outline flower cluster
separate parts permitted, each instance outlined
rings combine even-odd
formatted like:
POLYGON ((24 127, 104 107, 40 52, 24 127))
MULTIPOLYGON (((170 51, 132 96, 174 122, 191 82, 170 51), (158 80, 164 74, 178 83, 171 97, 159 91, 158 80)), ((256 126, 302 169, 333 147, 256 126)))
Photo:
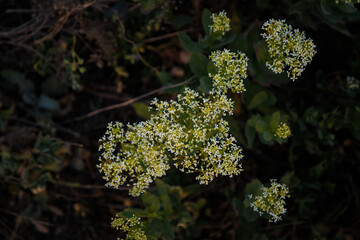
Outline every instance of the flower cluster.
MULTIPOLYGON (((355 1, 351 0, 341 0, 341 2, 348 3, 346 4, 355 3, 360 3, 360 0, 353 0, 355 1)), ((336 0, 337 5, 340 1, 339 0, 336 0)))
POLYGON ((213 21, 213 25, 209 26, 211 31, 215 33, 220 33, 223 35, 230 30, 230 20, 227 16, 225 11, 223 11, 216 14, 217 13, 212 14, 211 18, 213 21))
POLYGON ((285 197, 290 197, 288 187, 284 184, 278 183, 275 179, 271 179, 271 186, 267 187, 261 186, 261 194, 256 196, 250 195, 248 196, 250 200, 255 199, 250 205, 254 211, 256 211, 261 215, 265 213, 270 215, 269 222, 276 222, 282 219, 281 215, 286 213, 285 202, 285 197))
POLYGON ((156 112, 149 120, 131 125, 127 124, 127 132, 121 123, 110 123, 104 137, 100 140, 101 144, 99 149, 102 153, 98 167, 103 174, 108 186, 118 187, 126 182, 134 184, 129 193, 134 196, 138 196, 145 190, 154 179, 165 175, 170 166, 169 161, 173 161, 176 168, 186 173, 197 173, 196 179, 202 184, 206 184, 221 175, 226 176, 238 175, 243 170, 240 161, 242 157, 242 149, 237 145, 234 137, 230 135, 228 122, 223 118, 232 114, 233 106, 233 101, 219 91, 211 91, 208 97, 186 87, 184 93, 177 95, 177 101, 160 101, 153 99, 151 108, 156 112))
POLYGON ((356 77, 351 76, 347 76, 347 78, 346 79, 348 88, 352 90, 355 90, 360 88, 360 81, 355 78, 356 77))
POLYGON ((213 84, 214 88, 219 90, 225 93, 230 89, 231 91, 239 93, 245 91, 243 80, 248 77, 246 72, 248 64, 248 59, 244 53, 238 52, 235 53, 228 50, 227 48, 222 51, 216 51, 212 52, 209 58, 215 66, 215 73, 209 73, 209 77, 213 78, 213 84))
POLYGON ((315 45, 311 39, 306 39, 304 32, 301 32, 297 29, 293 30, 291 25, 285 24, 285 20, 277 20, 271 19, 263 24, 262 28, 265 32, 260 35, 265 39, 270 57, 270 61, 266 62, 267 67, 276 73, 282 73, 287 66, 287 71, 288 77, 294 81, 298 78, 305 69, 306 65, 310 63, 316 52, 315 45))
POLYGON ((277 136, 284 139, 288 138, 291 134, 291 131, 289 126, 285 123, 280 123, 276 131, 275 136, 277 136))
POLYGON ((127 233, 126 238, 126 239, 137 240, 146 240, 147 238, 143 230, 142 231, 143 223, 139 220, 142 220, 140 218, 134 215, 133 216, 129 218, 125 218, 120 216, 118 216, 112 220, 111 226, 119 230, 119 229, 127 233))

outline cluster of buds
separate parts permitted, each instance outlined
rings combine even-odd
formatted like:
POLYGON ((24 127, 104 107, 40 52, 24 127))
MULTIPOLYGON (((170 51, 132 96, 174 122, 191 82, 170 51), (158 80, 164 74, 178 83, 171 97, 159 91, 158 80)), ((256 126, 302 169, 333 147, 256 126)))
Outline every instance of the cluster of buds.
POLYGON ((258 212, 261 215, 265 213, 271 216, 270 217, 269 222, 276 222, 282 219, 281 215, 286 214, 285 201, 285 197, 290 197, 288 193, 289 193, 288 187, 284 184, 278 183, 275 179, 271 179, 271 187, 266 187, 262 186, 260 190, 261 190, 261 194, 253 196, 254 195, 249 195, 248 198, 253 201, 250 204, 254 211, 258 212))
POLYGON ((298 78, 305 69, 305 68, 312 60, 316 52, 315 45, 311 39, 306 39, 304 32, 301 32, 297 29, 293 30, 291 25, 287 25, 284 20, 277 20, 271 19, 263 24, 262 28, 265 32, 260 35, 265 39, 268 50, 270 56, 270 60, 266 62, 267 67, 275 73, 282 73, 287 68, 288 77, 294 81, 298 78))

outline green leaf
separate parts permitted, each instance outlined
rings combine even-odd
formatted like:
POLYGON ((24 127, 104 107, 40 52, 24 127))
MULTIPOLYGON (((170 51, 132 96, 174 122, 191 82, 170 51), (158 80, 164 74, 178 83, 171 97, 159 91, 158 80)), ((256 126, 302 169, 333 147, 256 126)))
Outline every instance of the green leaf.
POLYGON ((215 50, 218 49, 223 48, 224 46, 229 44, 233 42, 236 38, 236 35, 231 35, 230 37, 219 43, 216 44, 211 48, 215 50))
POLYGON ((212 61, 209 61, 208 63, 207 70, 207 71, 210 75, 210 73, 212 74, 216 74, 217 70, 216 66, 215 65, 212 61))
POLYGON ((24 102, 25 103, 31 105, 36 105, 36 104, 38 100, 38 99, 34 92, 23 92, 21 95, 24 102))
POLYGON ((245 135, 247 139, 248 147, 248 148, 252 148, 255 137, 255 129, 247 124, 245 127, 245 135))
POLYGON ((245 190, 246 197, 247 196, 251 194, 254 195, 258 195, 260 191, 261 186, 262 186, 261 182, 257 179, 254 180, 246 185, 245 190))
POLYGON ((33 92, 35 89, 35 87, 33 83, 25 78, 24 74, 20 73, 16 71, 10 70, 3 70, 2 72, 1 70, 1 75, 8 81, 12 84, 16 85, 19 89, 20 93, 33 92))
POLYGON ((271 131, 265 131, 262 136, 263 136, 264 140, 268 142, 270 142, 273 138, 274 136, 269 132, 271 131))
POLYGON ((208 76, 207 65, 208 67, 208 58, 203 55, 203 54, 195 52, 194 54, 193 52, 190 58, 190 67, 193 73, 199 78, 204 76, 208 76))
POLYGON ((179 39, 184 49, 185 49, 191 52, 202 52, 203 50, 199 44, 199 43, 192 41, 189 35, 184 32, 181 32, 178 34, 179 38, 179 39))
POLYGON ((258 7, 261 8, 266 8, 268 6, 268 2, 270 1, 267 0, 256 0, 257 4, 258 7))
POLYGON ((139 217, 146 217, 148 215, 143 209, 133 208, 128 208, 123 211, 116 214, 117 217, 122 217, 129 218, 133 216, 134 215, 138 216, 139 217))
POLYGON ((173 227, 171 223, 168 219, 164 219, 164 221, 162 223, 162 234, 164 235, 165 239, 170 240, 171 240, 175 239, 175 235, 173 227))
POLYGON ((160 208, 161 207, 159 198, 156 196, 147 192, 143 194, 142 193, 141 197, 146 209, 145 209, 148 213, 152 213, 157 212, 160 208))
POLYGON ((270 128, 273 132, 277 132, 276 131, 280 123, 280 113, 281 112, 277 111, 275 112, 271 115, 270 122, 270 128))
POLYGON ((243 202, 241 202, 239 198, 236 197, 232 199, 232 205, 235 211, 238 216, 242 216, 243 215, 243 211, 244 205, 243 207, 243 202))
POLYGON ((269 60, 269 54, 268 49, 264 41, 259 41, 253 45, 254 47, 255 52, 256 56, 258 62, 263 64, 268 58, 269 60))
POLYGON ((207 76, 204 76, 199 79, 200 82, 199 89, 202 93, 208 93, 213 88, 212 83, 212 79, 207 76))
POLYGON ((280 182, 286 184, 288 186, 300 186, 301 184, 300 180, 299 179, 295 174, 296 173, 292 172, 289 171, 287 172, 281 177, 280 182))
POLYGON ((181 14, 182 15, 178 15, 174 16, 171 20, 171 24, 176 28, 179 29, 190 22, 191 20, 192 19, 188 16, 181 14))
POLYGON ((264 133, 267 129, 268 128, 268 124, 264 121, 260 119, 258 120, 257 121, 255 127, 256 131, 260 133, 264 133))
POLYGON ((247 222, 251 222, 256 221, 259 217, 259 215, 256 211, 255 213, 251 207, 245 207, 243 210, 243 216, 246 220, 247 222))
POLYGON ((152 9, 154 6, 153 0, 140 0, 141 5, 143 9, 148 10, 152 9))
POLYGON ((320 6, 323 14, 327 15, 331 15, 333 12, 330 6, 328 5, 327 0, 320 0, 320 6))
POLYGON ((209 11, 209 10, 205 8, 202 13, 202 25, 205 33, 208 34, 209 34, 210 30, 210 27, 208 26, 212 25, 211 15, 212 15, 211 11, 209 11))
POLYGON ((38 105, 37 105, 39 109, 42 109, 47 111, 54 112, 58 110, 59 110, 59 105, 58 101, 54 99, 43 94, 42 94, 38 100, 38 105))
POLYGON ((12 114, 14 110, 14 106, 10 107, 10 108, 5 110, 4 108, 4 110, 0 110, 0 119, 6 119, 12 114))
POLYGON ((144 230, 147 237, 150 236, 150 239, 159 240, 163 230, 163 225, 161 220, 155 218, 150 221, 148 220, 144 225, 144 230))
POLYGON ((356 13, 358 11, 356 7, 352 4, 341 2, 340 1, 337 5, 338 8, 343 12, 347 14, 354 13, 356 13))
POLYGON ((229 44, 228 48, 233 51, 237 51, 239 50, 245 53, 247 54, 245 55, 249 55, 248 52, 248 47, 247 40, 244 34, 238 34, 233 42, 229 44))
POLYGON ((137 115, 142 118, 145 119, 149 119, 151 115, 151 113, 148 108, 148 105, 140 102, 136 102, 138 103, 132 103, 131 105, 134 109, 137 115))
POLYGON ((156 75, 157 77, 160 81, 162 83, 165 85, 171 83, 172 81, 172 77, 170 73, 163 71, 159 72, 157 72, 156 75))
POLYGON ((155 180, 155 181, 159 195, 161 201, 166 215, 170 217, 173 211, 172 207, 172 203, 168 192, 168 186, 162 181, 158 179, 155 180))
POLYGON ((252 99, 248 105, 248 108, 249 110, 254 109, 260 106, 261 106, 261 105, 268 97, 268 93, 267 95, 266 91, 261 91, 257 93, 252 99))

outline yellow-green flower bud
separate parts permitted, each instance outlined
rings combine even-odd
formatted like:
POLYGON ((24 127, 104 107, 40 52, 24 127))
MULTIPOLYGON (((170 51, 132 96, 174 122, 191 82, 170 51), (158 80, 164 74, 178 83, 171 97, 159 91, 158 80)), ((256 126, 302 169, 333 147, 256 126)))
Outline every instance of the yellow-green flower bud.
POLYGON ((280 123, 276 131, 275 137, 276 136, 277 136, 284 139, 288 138, 291 134, 291 131, 289 126, 285 123, 280 123))
POLYGON ((213 25, 209 26, 211 31, 215 33, 220 33, 223 35, 230 30, 230 20, 227 16, 225 11, 223 11, 216 14, 217 13, 212 14, 211 18, 213 21, 213 25))

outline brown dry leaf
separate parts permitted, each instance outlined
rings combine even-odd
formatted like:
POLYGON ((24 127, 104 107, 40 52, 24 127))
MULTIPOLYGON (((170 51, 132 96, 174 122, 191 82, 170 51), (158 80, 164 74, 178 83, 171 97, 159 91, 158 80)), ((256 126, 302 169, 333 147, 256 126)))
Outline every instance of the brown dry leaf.
POLYGON ((351 139, 348 138, 344 140, 343 145, 346 147, 350 146, 352 143, 351 139))
POLYGON ((89 151, 85 149, 81 149, 81 158, 85 160, 86 161, 90 160, 91 155, 92 155, 91 151, 89 151))
POLYGON ((234 94, 234 97, 233 95, 235 102, 234 110, 233 111, 234 115, 239 115, 241 111, 242 104, 241 103, 241 99, 239 95, 238 94, 234 94))
POLYGON ((191 52, 184 50, 180 52, 179 55, 179 60, 181 63, 185 65, 186 64, 190 62, 191 52))
POLYGON ((127 78, 129 77, 129 73, 127 72, 123 66, 116 66, 115 69, 115 71, 119 77, 127 78))
POLYGON ((108 60, 112 58, 113 55, 116 51, 116 41, 112 30, 106 25, 104 25, 104 22, 100 22, 88 19, 86 19, 85 23, 84 21, 84 26, 86 26, 83 30, 87 37, 91 40, 95 40, 98 45, 100 48, 104 56, 104 58, 108 60))
POLYGON ((121 93, 122 93, 125 88, 125 86, 123 82, 118 78, 116 80, 116 93, 120 94, 121 93))
POLYGON ((83 209, 84 208, 82 204, 78 203, 74 203, 73 206, 73 207, 76 213, 77 212, 81 212, 83 209))
POLYGON ((37 221, 30 219, 30 221, 35 227, 38 231, 44 234, 48 234, 49 232, 49 228, 43 224, 37 221))
POLYGON ((172 68, 170 72, 171 75, 177 78, 181 78, 184 77, 184 70, 182 68, 175 66, 173 67, 172 68))
POLYGON ((61 216, 65 215, 64 214, 63 211, 59 208, 55 206, 51 205, 48 205, 47 207, 49 211, 50 211, 56 215, 61 216))
POLYGON ((91 53, 93 54, 90 54, 90 58, 89 62, 95 62, 97 67, 100 69, 102 69, 104 65, 102 58, 99 54, 95 53, 91 53))
POLYGON ((36 195, 45 191, 47 189, 43 187, 35 187, 37 188, 32 188, 31 191, 34 195, 36 195))
POLYGON ((132 203, 131 199, 125 199, 124 202, 124 206, 129 207, 131 207, 132 203))

